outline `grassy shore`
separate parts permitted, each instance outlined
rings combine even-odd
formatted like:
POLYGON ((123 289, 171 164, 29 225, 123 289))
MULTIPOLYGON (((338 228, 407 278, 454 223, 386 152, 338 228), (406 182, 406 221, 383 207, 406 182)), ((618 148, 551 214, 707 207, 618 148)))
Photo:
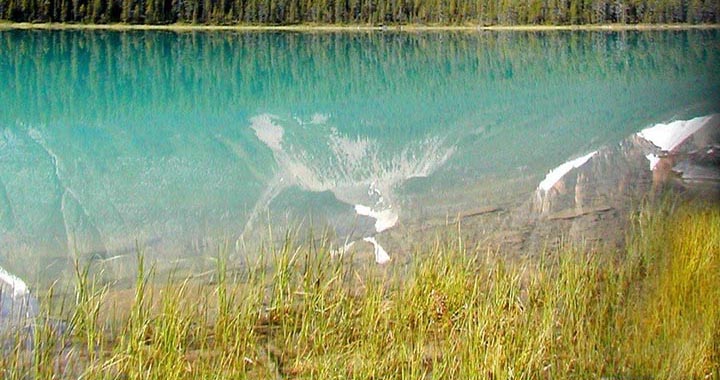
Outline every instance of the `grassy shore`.
POLYGON ((139 254, 137 279, 134 288, 119 292, 97 282, 87 267, 78 262, 72 298, 47 295, 43 314, 34 329, 34 350, 27 350, 28 341, 18 334, 0 359, 0 377, 7 379, 51 378, 116 379, 332 379, 443 378, 452 379, 559 378, 628 379, 720 378, 720 209, 671 200, 658 207, 651 203, 635 214, 626 249, 618 252, 601 252, 569 246, 542 255, 540 260, 516 258, 465 246, 461 239, 440 240, 418 252, 411 266, 352 266, 352 257, 331 257, 328 246, 286 243, 263 251, 263 259, 237 270, 220 253, 213 282, 205 283, 171 280, 159 284, 139 254))
POLYGON ((720 24, 603 24, 581 25, 493 25, 489 26, 477 25, 425 25, 419 24, 382 26, 365 24, 353 25, 319 24, 275 25, 250 25, 246 24, 232 25, 177 24, 159 25, 127 24, 85 24, 47 23, 17 23, 0 21, 0 30, 19 29, 56 30, 107 30, 116 31, 149 30, 182 32, 205 31, 283 31, 306 32, 343 32, 398 31, 409 32, 442 31, 472 32, 479 31, 594 31, 651 30, 719 29, 720 24))

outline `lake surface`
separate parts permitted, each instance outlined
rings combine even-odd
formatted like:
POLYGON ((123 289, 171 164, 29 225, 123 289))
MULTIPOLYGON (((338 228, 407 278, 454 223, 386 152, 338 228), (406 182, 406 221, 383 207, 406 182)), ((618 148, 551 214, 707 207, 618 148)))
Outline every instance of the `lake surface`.
POLYGON ((549 170, 571 159, 618 142, 652 124, 720 113, 720 30, 629 32, 355 33, 208 33, 69 31, 10 31, 0 31, 0 266, 31 280, 64 270, 73 254, 106 260, 127 256, 138 243, 154 258, 169 262, 211 253, 223 239, 243 246, 266 234, 268 221, 277 229, 298 224, 317 230, 328 229, 341 240, 346 236, 373 237, 395 227, 487 205, 509 206, 530 198, 549 170))

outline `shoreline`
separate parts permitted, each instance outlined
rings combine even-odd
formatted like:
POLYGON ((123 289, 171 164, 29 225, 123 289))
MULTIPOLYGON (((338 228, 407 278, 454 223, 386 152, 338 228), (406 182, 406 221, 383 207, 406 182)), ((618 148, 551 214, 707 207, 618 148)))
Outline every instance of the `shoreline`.
POLYGON ((423 24, 381 26, 360 24, 351 25, 313 24, 285 25, 249 25, 245 24, 231 25, 175 24, 158 25, 142 24, 86 24, 10 22, 0 21, 0 31, 9 30, 93 30, 116 31, 159 31, 182 32, 263 32, 267 31, 290 32, 370 32, 381 31, 404 32, 478 32, 511 31, 541 32, 546 31, 646 31, 710 29, 720 29, 720 24, 600 24, 578 25, 496 25, 492 26, 470 25, 421 25, 423 24))
POLYGON ((322 375, 329 378, 393 378, 399 373, 442 375, 461 379, 478 373, 506 375, 511 370, 525 379, 546 372, 550 378, 568 378, 589 373, 604 378, 636 378, 649 372, 672 379, 676 367, 696 379, 717 369, 713 348, 719 308, 706 300, 720 298, 719 255, 708 255, 720 240, 720 210, 695 203, 676 203, 669 199, 641 205, 627 244, 618 250, 599 251, 568 245, 542 253, 544 258, 507 259, 501 252, 469 247, 451 235, 419 250, 415 262, 385 270, 355 265, 351 256, 331 258, 321 246, 291 244, 267 250, 268 260, 241 267, 219 252, 210 277, 197 280, 183 276, 158 277, 140 254, 130 285, 105 284, 102 268, 74 271, 73 285, 40 298, 39 313, 25 324, 12 326, 0 335, 0 371, 20 378, 105 379, 110 374, 118 378, 161 378, 177 380, 216 376, 252 378, 313 378, 322 375), (689 348, 684 355, 675 355, 678 345, 689 348), (568 356, 578 358, 573 366, 566 365, 568 356))

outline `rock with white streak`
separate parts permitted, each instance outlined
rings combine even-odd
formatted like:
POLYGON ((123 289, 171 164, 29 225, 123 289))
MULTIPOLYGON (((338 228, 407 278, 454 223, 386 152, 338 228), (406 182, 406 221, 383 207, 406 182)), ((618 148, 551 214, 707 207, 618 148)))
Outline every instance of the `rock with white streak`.
POLYGON ((11 333, 15 330, 23 328, 29 324, 38 312, 38 304, 36 299, 30 292, 27 286, 23 280, 0 267, 0 334, 11 333))

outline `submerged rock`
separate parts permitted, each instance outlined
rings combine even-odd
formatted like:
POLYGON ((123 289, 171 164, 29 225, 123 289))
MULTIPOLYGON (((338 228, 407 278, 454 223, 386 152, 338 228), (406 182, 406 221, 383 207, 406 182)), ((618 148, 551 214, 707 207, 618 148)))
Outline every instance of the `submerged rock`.
POLYGON ((582 156, 579 164, 562 164, 567 168, 555 178, 551 187, 539 185, 527 223, 532 224, 532 231, 528 239, 530 251, 538 250, 554 237, 562 237, 563 241, 619 246, 623 243, 627 216, 633 206, 645 195, 669 188, 686 193, 693 193, 705 199, 720 199, 720 168, 715 147, 720 139, 720 114, 683 121, 676 121, 647 128, 614 145, 602 147, 591 155, 582 156))
POLYGON ((14 336, 19 333, 30 331, 30 326, 37 315, 38 311, 38 304, 37 300, 30 292, 27 286, 23 280, 0 267, 0 337, 14 336))

